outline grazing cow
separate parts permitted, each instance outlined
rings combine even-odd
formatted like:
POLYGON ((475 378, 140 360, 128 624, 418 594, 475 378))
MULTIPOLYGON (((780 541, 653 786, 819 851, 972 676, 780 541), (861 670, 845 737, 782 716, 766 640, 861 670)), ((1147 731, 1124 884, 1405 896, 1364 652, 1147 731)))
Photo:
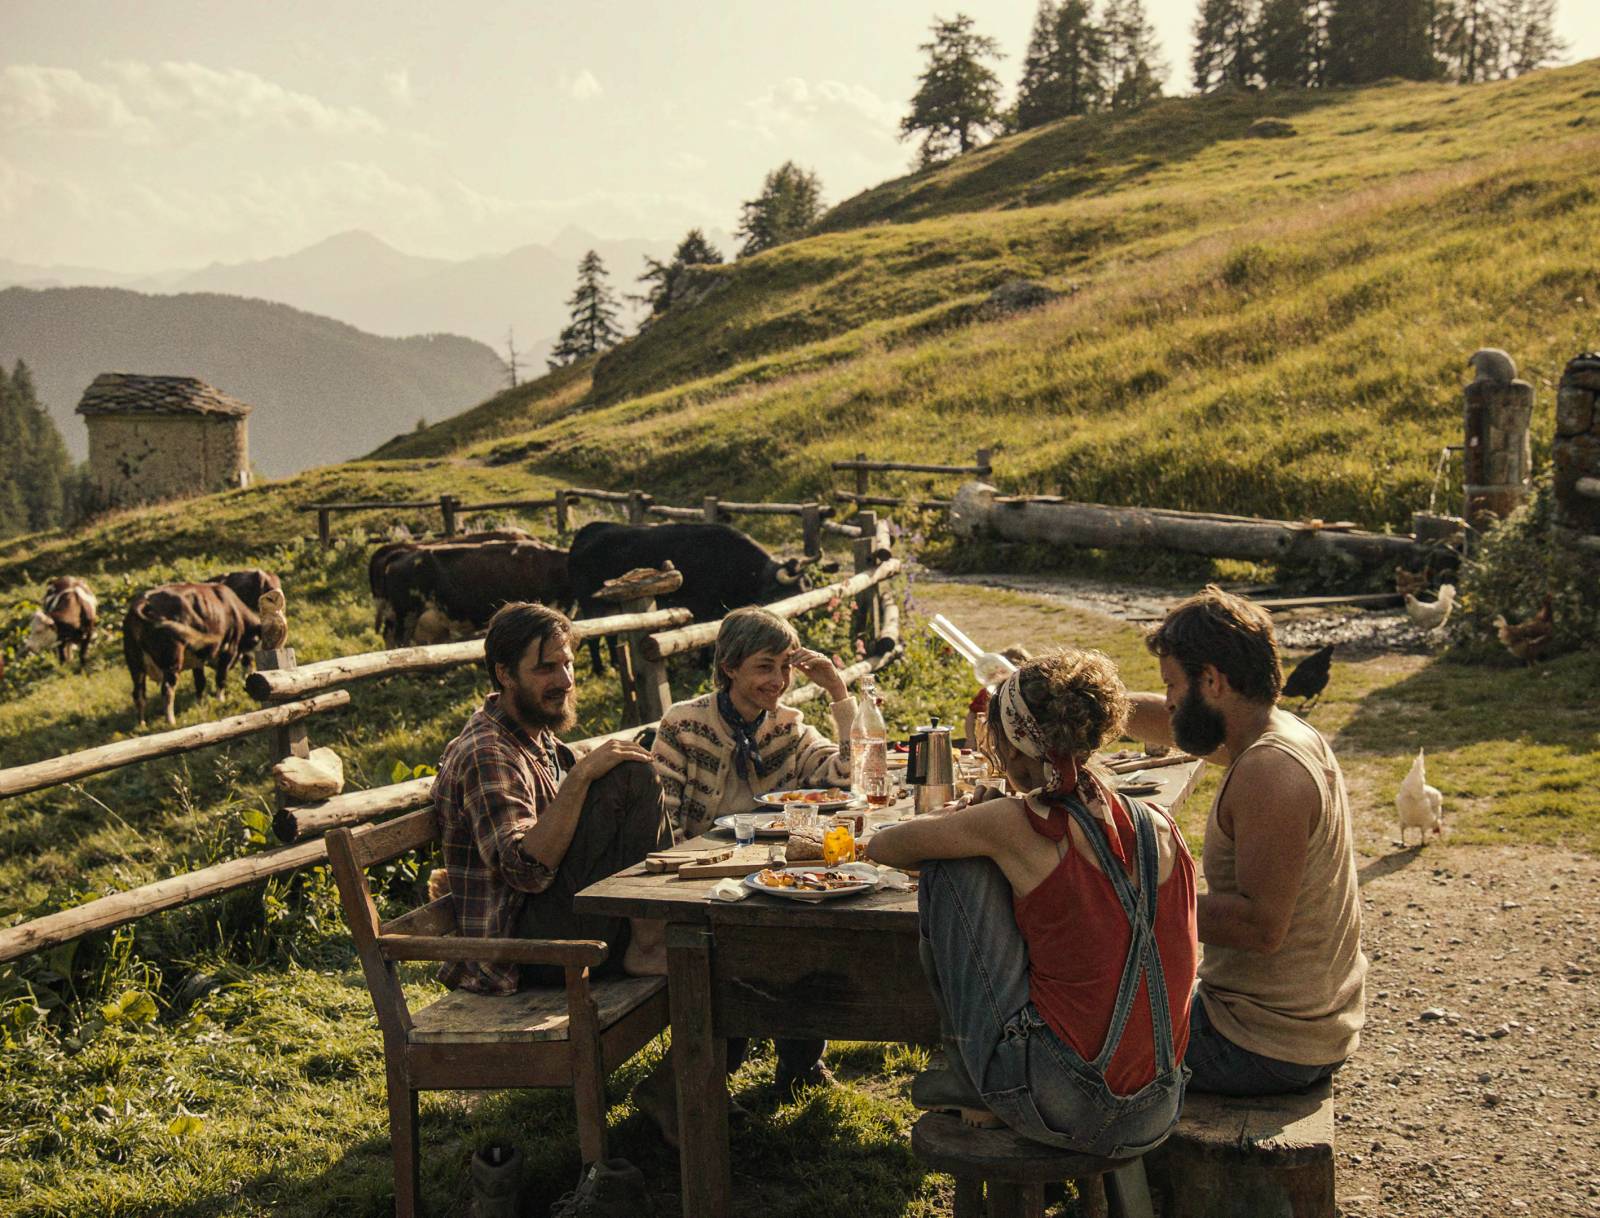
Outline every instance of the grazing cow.
POLYGON ((229 586, 219 582, 170 584, 147 590, 129 604, 123 623, 124 655, 132 681, 132 693, 140 727, 145 723, 145 677, 159 680, 167 723, 175 724, 174 705, 176 684, 181 670, 192 669, 197 699, 206 695, 204 668, 209 665, 214 669, 218 693, 224 688, 227 672, 240 657, 254 652, 259 642, 260 622, 256 613, 245 605, 229 586))
POLYGON ((368 565, 369 587, 374 603, 374 630, 382 635, 389 646, 394 647, 402 633, 400 626, 404 613, 397 611, 386 596, 387 574, 391 563, 402 561, 408 556, 436 545, 473 545, 496 541, 532 541, 531 535, 520 529, 504 529, 464 534, 457 538, 430 542, 403 540, 392 541, 378 547, 370 556, 368 565))
POLYGON ((391 558, 382 577, 381 596, 391 615, 385 623, 385 638, 391 647, 407 641, 442 641, 443 634, 482 629, 497 608, 510 601, 532 600, 562 608, 570 608, 572 597, 567 576, 567 552, 531 539, 464 545, 437 544, 391 558), (427 640, 417 639, 419 628, 427 640))
POLYGON ((54 646, 60 663, 65 663, 69 646, 77 646, 80 670, 85 667, 87 653, 94 638, 98 605, 94 594, 81 578, 62 575, 46 586, 42 609, 33 614, 25 648, 32 655, 54 646))
MULTIPOLYGON (((644 526, 597 522, 586 525, 574 536, 569 563, 573 591, 583 617, 601 617, 615 610, 595 597, 604 583, 637 567, 658 567, 669 560, 684 576, 680 590, 656 598, 660 608, 687 607, 698 621, 716 621, 734 608, 764 603, 810 589, 808 565, 816 559, 775 559, 753 539, 729 525, 714 523, 674 523, 644 526)), ((602 670, 598 640, 589 640, 594 671, 602 670)), ((824 573, 838 570, 837 562, 819 565, 824 573)))
POLYGON ((281 581, 277 575, 259 568, 251 568, 209 577, 206 582, 226 586, 236 595, 245 606, 253 612, 259 612, 260 599, 263 593, 269 590, 281 590, 281 581))

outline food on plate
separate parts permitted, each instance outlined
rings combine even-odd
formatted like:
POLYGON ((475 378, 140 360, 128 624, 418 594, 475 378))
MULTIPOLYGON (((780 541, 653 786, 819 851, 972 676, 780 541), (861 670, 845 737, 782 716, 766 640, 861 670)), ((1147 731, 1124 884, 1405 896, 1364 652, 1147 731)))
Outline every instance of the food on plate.
POLYGON ((757 883, 767 887, 780 888, 790 887, 810 891, 823 891, 860 886, 865 883, 860 877, 833 870, 807 871, 802 872, 778 871, 769 868, 757 873, 757 883))
POLYGON ((820 829, 809 832, 793 832, 789 834, 787 856, 790 862, 822 861, 824 857, 823 838, 820 829))
POLYGON ((800 790, 783 792, 771 797, 776 801, 786 803, 823 803, 848 801, 850 797, 849 792, 836 788, 820 790, 800 790))

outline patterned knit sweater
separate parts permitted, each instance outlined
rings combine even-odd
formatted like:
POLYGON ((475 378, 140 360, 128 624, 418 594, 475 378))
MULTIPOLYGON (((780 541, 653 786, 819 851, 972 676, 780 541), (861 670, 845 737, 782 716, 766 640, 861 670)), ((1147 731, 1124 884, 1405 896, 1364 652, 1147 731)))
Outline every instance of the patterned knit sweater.
MULTIPOLYGON (((717 709, 714 692, 672 706, 661 720, 652 751, 665 805, 679 841, 708 831, 726 784, 736 778, 733 763, 735 739, 717 709)), ((752 768, 748 781, 755 796, 796 787, 847 787, 850 780, 849 735, 855 712, 855 703, 849 696, 830 705, 841 744, 835 744, 804 722, 800 710, 782 704, 766 716, 755 738, 762 766, 752 768)))

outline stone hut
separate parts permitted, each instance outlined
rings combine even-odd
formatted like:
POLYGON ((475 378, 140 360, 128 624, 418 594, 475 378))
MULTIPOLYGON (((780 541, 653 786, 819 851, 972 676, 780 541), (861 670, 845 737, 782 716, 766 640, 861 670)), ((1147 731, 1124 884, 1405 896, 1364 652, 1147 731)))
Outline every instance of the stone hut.
POLYGON ((226 395, 202 381, 192 377, 105 373, 96 377, 76 408, 88 428, 90 475, 101 505, 113 507, 200 494, 249 485, 247 420, 251 407, 226 395))

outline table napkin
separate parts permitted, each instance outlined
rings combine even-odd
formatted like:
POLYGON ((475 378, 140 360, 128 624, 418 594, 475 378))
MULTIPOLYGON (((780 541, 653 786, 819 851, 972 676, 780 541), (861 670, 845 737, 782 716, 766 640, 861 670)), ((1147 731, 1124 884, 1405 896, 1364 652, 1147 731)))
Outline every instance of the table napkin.
POLYGON ((744 899, 750 895, 750 890, 744 886, 742 879, 730 877, 719 880, 708 892, 708 899, 730 902, 736 902, 744 899))

